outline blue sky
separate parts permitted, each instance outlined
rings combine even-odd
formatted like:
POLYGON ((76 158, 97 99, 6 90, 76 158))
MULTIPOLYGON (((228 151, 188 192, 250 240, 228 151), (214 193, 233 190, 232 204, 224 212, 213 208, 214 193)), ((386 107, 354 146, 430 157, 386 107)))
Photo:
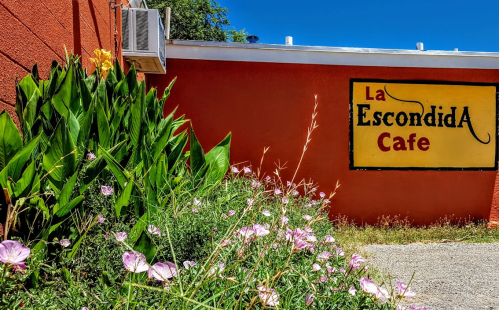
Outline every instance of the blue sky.
POLYGON ((229 9, 229 20, 238 30, 244 28, 251 34, 257 35, 260 39, 259 43, 284 44, 286 35, 292 36, 295 45, 384 48, 405 49, 415 49, 417 42, 423 42, 426 50, 452 50, 457 47, 461 51, 492 51, 499 52, 499 1, 427 0, 378 0, 356 0, 344 1, 310 0, 306 1, 288 0, 268 1, 256 0, 216 0, 229 9))

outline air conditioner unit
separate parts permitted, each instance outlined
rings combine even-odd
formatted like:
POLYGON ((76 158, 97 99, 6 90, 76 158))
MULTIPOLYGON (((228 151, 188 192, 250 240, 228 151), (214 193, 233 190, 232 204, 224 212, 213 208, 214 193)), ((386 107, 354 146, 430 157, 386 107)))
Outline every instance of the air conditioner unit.
POLYGON ((158 73, 162 74, 166 73, 165 44, 165 30, 158 11, 151 9, 122 8, 122 11, 123 55, 127 62, 134 63, 137 71, 147 73, 158 73))

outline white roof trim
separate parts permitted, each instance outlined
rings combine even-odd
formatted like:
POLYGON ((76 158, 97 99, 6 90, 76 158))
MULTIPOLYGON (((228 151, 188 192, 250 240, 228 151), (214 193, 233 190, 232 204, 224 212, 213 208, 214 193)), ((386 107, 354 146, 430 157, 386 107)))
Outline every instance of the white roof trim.
POLYGON ((211 60, 257 62, 308 64, 335 65, 374 66, 391 67, 453 68, 499 69, 499 53, 493 52, 434 51, 405 50, 387 49, 357 48, 326 47, 314 46, 297 46, 239 43, 229 43, 198 41, 168 40, 166 46, 166 53, 167 59, 188 59, 211 60))

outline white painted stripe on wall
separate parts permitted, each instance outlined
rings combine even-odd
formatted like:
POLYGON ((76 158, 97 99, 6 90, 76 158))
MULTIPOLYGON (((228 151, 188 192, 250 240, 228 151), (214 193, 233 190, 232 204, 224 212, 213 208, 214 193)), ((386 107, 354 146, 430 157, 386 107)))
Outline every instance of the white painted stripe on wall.
POLYGON ((166 45, 166 59, 187 59, 210 60, 256 62, 307 64, 395 67, 447 68, 499 69, 499 53, 483 52, 399 50, 359 48, 318 47, 312 46, 294 46, 259 44, 229 43, 193 41, 169 40, 166 45))

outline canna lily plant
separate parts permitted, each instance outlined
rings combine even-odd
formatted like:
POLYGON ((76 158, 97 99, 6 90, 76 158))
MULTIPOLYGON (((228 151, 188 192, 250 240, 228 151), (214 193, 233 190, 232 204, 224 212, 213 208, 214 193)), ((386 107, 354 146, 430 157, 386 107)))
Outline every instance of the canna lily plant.
MULTIPOLYGON (((102 195, 112 196, 116 215, 121 216, 126 212, 134 212, 139 221, 127 238, 128 242, 144 253, 149 260, 154 251, 146 231, 149 219, 158 209, 170 207, 174 194, 185 188, 193 190, 212 186, 221 181, 229 166, 230 132, 221 143, 205 154, 191 127, 190 132, 190 152, 184 151, 189 139, 187 129, 180 131, 181 126, 189 122, 183 116, 174 118, 175 111, 165 117, 162 112, 175 80, 171 82, 159 99, 157 89, 146 90, 145 81, 137 81, 137 75, 133 64, 126 76, 118 61, 111 62, 111 54, 103 50, 95 50, 96 58, 90 59, 97 69, 90 75, 82 68, 79 57, 66 54, 66 63, 64 67, 53 61, 48 80, 40 79, 36 63, 29 75, 16 82, 16 110, 21 129, 20 133, 9 115, 5 111, 0 113, 0 186, 7 189, 14 207, 9 214, 5 235, 31 236, 40 241, 33 246, 34 253, 46 254, 47 242, 51 236, 64 236, 62 232, 72 226, 72 213, 84 210, 87 191, 95 180, 103 176, 113 175, 117 182, 101 187, 102 195), (147 254, 142 247, 149 247, 147 254)), ((81 232, 68 255, 69 259, 75 256, 87 232, 81 232)), ((103 222, 103 218, 97 216, 91 225, 103 222)))

